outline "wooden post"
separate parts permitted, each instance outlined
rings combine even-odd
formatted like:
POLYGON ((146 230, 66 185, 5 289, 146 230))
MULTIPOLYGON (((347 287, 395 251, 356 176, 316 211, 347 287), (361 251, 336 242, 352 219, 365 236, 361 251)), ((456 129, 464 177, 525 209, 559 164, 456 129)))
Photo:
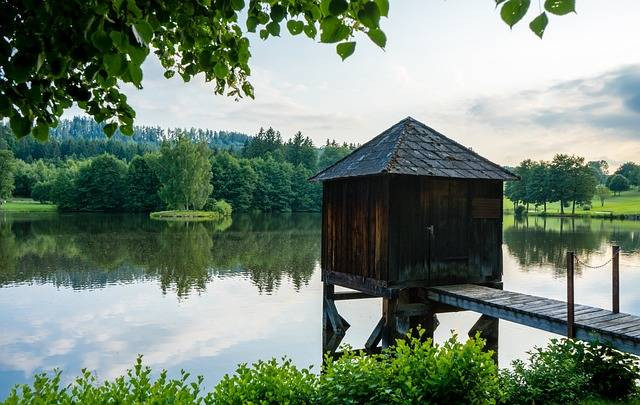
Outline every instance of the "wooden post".
POLYGON ((575 338, 574 321, 574 262, 575 264, 574 256, 574 252, 567 252, 567 338, 575 338))
POLYGON ((481 315, 477 321, 468 332, 468 336, 471 338, 475 337, 476 333, 480 331, 481 338, 485 339, 485 351, 493 351, 493 359, 496 364, 498 364, 499 334, 499 319, 485 315, 481 315))
POLYGON ((620 247, 615 245, 612 248, 612 311, 614 313, 619 313, 619 255, 620 247))

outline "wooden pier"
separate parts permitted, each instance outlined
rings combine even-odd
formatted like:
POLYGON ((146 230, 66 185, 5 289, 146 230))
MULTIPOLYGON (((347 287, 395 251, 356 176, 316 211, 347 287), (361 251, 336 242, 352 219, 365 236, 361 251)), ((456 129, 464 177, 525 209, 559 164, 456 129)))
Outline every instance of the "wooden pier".
POLYGON ((323 182, 322 235, 321 262, 323 287, 323 352, 335 353, 350 324, 338 312, 336 301, 376 297, 382 298, 382 315, 364 346, 369 352, 393 344, 396 339, 405 337, 408 330, 421 325, 425 331, 424 337, 431 337, 438 326, 437 313, 471 310, 483 314, 467 333, 473 337, 479 332, 486 341, 486 348, 498 354, 499 319, 505 320, 578 339, 607 342, 621 350, 640 355, 640 317, 619 312, 619 247, 612 246, 612 311, 574 304, 574 267, 582 263, 573 252, 567 252, 567 302, 502 290, 502 231, 504 182, 519 179, 516 175, 422 123, 409 117, 386 130, 344 158, 313 176, 310 180, 323 182), (335 285, 356 291, 335 291, 335 285))
MULTIPOLYGON (((442 286, 430 288, 428 294, 430 300, 462 309, 477 312, 487 316, 505 320, 562 335, 566 334, 568 329, 567 320, 567 302, 563 301, 469 284, 442 286)), ((635 354, 640 356, 640 316, 617 312, 584 305, 574 305, 574 331, 576 339, 585 340, 595 340, 610 343, 614 348, 635 354)))

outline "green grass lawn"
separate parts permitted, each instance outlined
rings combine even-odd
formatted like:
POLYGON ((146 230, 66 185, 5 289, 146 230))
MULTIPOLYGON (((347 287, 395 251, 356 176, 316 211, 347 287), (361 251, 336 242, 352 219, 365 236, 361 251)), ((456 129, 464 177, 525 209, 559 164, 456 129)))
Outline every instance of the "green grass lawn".
POLYGON ((55 212, 57 209, 56 205, 52 204, 43 204, 38 202, 31 199, 14 198, 8 201, 7 203, 0 205, 0 211, 11 212, 55 212))
MULTIPOLYGON (((619 195, 606 200, 603 207, 598 198, 594 198, 591 206, 591 210, 585 211, 580 206, 576 206, 576 214, 581 216, 598 215, 640 215, 640 192, 637 188, 629 191, 623 192, 619 195)), ((556 203, 547 204, 547 212, 550 214, 556 214, 560 213, 560 205, 557 201, 556 203)), ((505 211, 513 212, 513 203, 505 197, 504 202, 505 211)), ((571 207, 565 207, 565 214, 571 214, 571 207)), ((530 213, 535 213, 534 207, 530 204, 530 213)), ((542 207, 538 207, 538 212, 542 212, 542 207)))

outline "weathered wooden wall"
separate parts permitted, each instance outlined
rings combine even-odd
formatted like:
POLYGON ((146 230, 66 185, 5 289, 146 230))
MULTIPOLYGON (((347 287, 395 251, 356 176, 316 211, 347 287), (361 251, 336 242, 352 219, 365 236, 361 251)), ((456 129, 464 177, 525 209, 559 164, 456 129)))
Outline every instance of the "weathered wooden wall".
POLYGON ((387 286, 430 285, 500 281, 502 273, 501 253, 502 237, 502 182, 490 180, 467 180, 416 176, 383 175, 324 182, 322 269, 326 271, 374 279, 387 286))
POLYGON ((371 176, 323 182, 323 203, 322 246, 321 263, 324 272, 336 272, 383 281, 388 280, 388 216, 389 208, 388 201, 389 179, 385 176, 371 176))

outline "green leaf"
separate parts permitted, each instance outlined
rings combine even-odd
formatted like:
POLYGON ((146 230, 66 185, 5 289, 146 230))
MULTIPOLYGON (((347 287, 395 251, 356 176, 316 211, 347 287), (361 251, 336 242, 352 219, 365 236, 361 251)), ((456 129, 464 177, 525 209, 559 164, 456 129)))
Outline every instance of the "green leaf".
POLYGON ((10 126, 13 133, 17 138, 21 138, 29 134, 31 130, 32 124, 32 120, 28 118, 17 115, 10 118, 10 126))
POLYGON ((539 37, 542 38, 548 23, 548 18, 545 12, 543 12, 537 17, 533 20, 531 22, 529 25, 530 29, 539 37))
POLYGON ((525 16, 527 12, 530 5, 530 0, 509 0, 502 6, 501 13, 501 17, 506 24, 512 27, 525 16))
POLYGON ((168 70, 164 72, 164 77, 168 79, 172 78, 174 76, 175 72, 176 71, 170 70, 168 70))
POLYGON ((377 4, 380 11, 380 15, 383 16, 387 17, 388 16, 389 6, 389 1, 387 0, 375 0, 376 4, 377 4))
POLYGON ((321 0, 320 5, 320 9, 322 13, 322 15, 327 16, 331 15, 330 14, 330 4, 332 0, 321 0))
POLYGON ((256 28, 258 24, 258 19, 254 16, 249 16, 247 19, 246 23, 247 29, 250 32, 256 32, 256 28))
POLYGON ((220 61, 214 66, 214 73, 217 79, 224 79, 228 76, 229 72, 229 70, 227 66, 224 62, 220 61))
POLYGON ((47 140, 49 136, 49 127, 45 123, 41 123, 37 125, 31 130, 31 132, 32 136, 38 140, 43 142, 47 140))
POLYGON ((123 135, 132 136, 134 132, 133 126, 131 125, 124 125, 120 127, 120 130, 123 135))
POLYGON ((242 10, 245 6, 245 4, 244 0, 231 0, 231 5, 233 9, 237 11, 242 10))
POLYGON ((118 31, 111 31, 109 35, 111 39, 113 44, 118 50, 122 51, 126 51, 127 48, 129 44, 128 40, 127 35, 118 31))
POLYGON ((149 49, 146 47, 129 46, 127 50, 132 62, 137 65, 141 65, 144 61, 149 53, 149 49))
POLYGON ((8 97, 0 97, 0 116, 7 117, 11 114, 12 110, 12 106, 10 102, 8 97))
POLYGON ((301 34, 304 28, 304 24, 302 21, 290 20, 288 21, 287 22, 287 27, 289 31, 292 35, 296 35, 301 34))
POLYGON ((39 124, 33 128, 31 132, 33 136, 37 139, 41 141, 46 141, 48 138, 49 133, 49 129, 47 125, 41 124, 39 124))
POLYGON ((274 4, 271 8, 270 16, 273 21, 278 23, 283 20, 286 14, 286 9, 282 6, 278 4, 274 4))
POLYGON ((379 29, 372 29, 374 30, 369 30, 367 34, 372 41, 377 45, 383 49, 386 45, 387 38, 383 31, 379 29))
POLYGON ((337 45, 336 49, 338 54, 342 59, 343 61, 354 53, 356 46, 356 42, 345 42, 337 45))
POLYGON ((337 16, 342 14, 343 13, 348 10, 349 3, 345 0, 331 0, 329 4, 329 13, 332 15, 337 16))
POLYGON ((91 36, 91 41, 94 46, 102 52, 106 52, 110 50, 112 46, 112 42, 109 36, 103 30, 99 30, 94 32, 91 36))
POLYGON ((268 24, 265 27, 269 33, 273 36, 279 36, 280 32, 280 24, 272 21, 268 24))
POLYGON ((144 20, 140 20, 134 24, 135 29, 138 34, 144 42, 146 45, 152 40, 153 34, 153 28, 148 22, 144 20))
POLYGON ((105 54, 103 57, 103 63, 107 72, 111 75, 117 76, 121 74, 123 68, 122 59, 120 54, 105 54))
POLYGON ((143 73, 139 65, 133 64, 129 64, 128 67, 128 72, 129 72, 132 83, 138 87, 140 88, 143 75, 143 73))
POLYGON ((320 41, 324 43, 334 43, 339 42, 345 39, 349 36, 350 32, 349 28, 342 23, 342 21, 335 17, 331 16, 322 20, 320 25, 321 31, 320 41))
POLYGON ((363 9, 358 12, 358 17, 361 23, 367 27, 372 29, 378 27, 381 14, 378 6, 375 2, 371 1, 366 3, 363 9))
POLYGON ((262 29, 261 31, 260 29, 259 35, 261 39, 266 40, 268 38, 269 34, 269 33, 266 29, 262 29))
POLYGON ((575 0, 546 0, 544 4, 544 8, 549 12, 556 15, 565 15, 572 12, 575 12, 575 0))
POLYGON ((116 123, 108 123, 110 124, 106 124, 103 128, 103 130, 108 137, 111 138, 114 134, 118 127, 116 123))
POLYGON ((304 27, 304 32, 307 36, 308 37, 314 40, 317 34, 317 29, 314 23, 310 23, 304 27))
POLYGON ((254 91, 253 87, 249 82, 245 82, 242 86, 242 89, 246 95, 253 99, 254 97, 254 91))

